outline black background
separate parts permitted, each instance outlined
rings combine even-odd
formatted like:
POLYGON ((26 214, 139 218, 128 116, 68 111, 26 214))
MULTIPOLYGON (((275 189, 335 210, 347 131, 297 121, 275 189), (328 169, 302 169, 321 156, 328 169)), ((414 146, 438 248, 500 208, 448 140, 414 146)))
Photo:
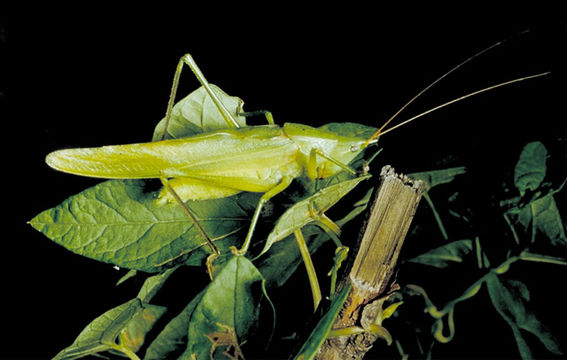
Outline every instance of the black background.
MULTIPOLYGON (((449 99, 502 81, 551 70, 553 75, 507 87, 463 102, 419 120, 381 139, 385 161, 404 173, 439 168, 438 161, 449 156, 478 171, 468 190, 488 199, 487 191, 502 180, 526 142, 541 139, 555 158, 556 172, 564 177, 565 131, 565 5, 561 2, 501 3, 497 6, 472 2, 437 5, 404 2, 396 6, 364 6, 353 3, 311 5, 287 3, 249 8, 219 4, 206 8, 170 5, 135 5, 128 9, 90 4, 1 9, 0 82, 3 135, 4 219, 2 302, 4 316, 0 358, 48 358, 67 345, 93 317, 135 296, 137 283, 114 287, 124 271, 71 254, 31 228, 25 221, 98 181, 54 172, 44 164, 44 156, 54 149, 149 141, 155 123, 163 117, 177 60, 190 51, 210 82, 245 100, 247 110, 271 109, 277 123, 294 122, 317 125, 334 121, 349 121, 378 126, 424 86, 452 67, 487 46, 526 30, 531 31, 505 43, 442 82, 399 117, 400 121, 449 99)), ((457 338, 438 356, 472 358, 516 357, 511 332, 495 314, 473 314, 476 299, 459 309, 469 325, 458 323, 457 338), (506 349, 495 352, 489 347, 495 344, 506 349)), ((535 266, 528 285, 540 286, 532 295, 541 312, 541 319, 560 335, 565 351, 565 270, 543 265, 535 266)), ((182 76, 181 95, 199 86, 187 70, 182 76)), ((307 288, 300 288, 298 297, 310 298, 307 288)), ((199 288, 204 280, 199 271, 194 286, 199 288)))

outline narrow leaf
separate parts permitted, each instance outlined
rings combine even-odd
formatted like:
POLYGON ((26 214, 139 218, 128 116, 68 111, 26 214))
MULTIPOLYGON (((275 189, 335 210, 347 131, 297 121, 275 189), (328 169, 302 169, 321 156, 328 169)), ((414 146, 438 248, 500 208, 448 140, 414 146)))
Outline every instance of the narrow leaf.
POLYGON ((452 262, 462 262, 464 256, 470 252, 473 248, 472 240, 468 239, 464 239, 462 240, 458 240, 431 250, 408 260, 410 262, 433 266, 439 268, 445 268, 452 262))
POLYGON ((461 175, 466 173, 466 167, 455 167, 446 169, 421 172, 413 173, 408 175, 410 178, 423 181, 425 184, 427 190, 439 185, 448 183, 454 180, 456 176, 461 175))
POLYGON ((117 281, 116 286, 118 286, 130 279, 135 277, 137 275, 137 271, 135 270, 129 270, 128 272, 117 281))
POLYGON ((295 357, 296 360, 312 360, 318 352, 325 339, 326 339, 330 332, 333 324, 351 290, 351 286, 347 285, 332 302, 330 307, 326 314, 321 319, 295 357))
POLYGON ((556 257, 545 255, 540 254, 532 253, 528 251, 523 251, 520 255, 520 259, 526 261, 539 262, 552 264, 559 265, 567 266, 567 258, 556 257))

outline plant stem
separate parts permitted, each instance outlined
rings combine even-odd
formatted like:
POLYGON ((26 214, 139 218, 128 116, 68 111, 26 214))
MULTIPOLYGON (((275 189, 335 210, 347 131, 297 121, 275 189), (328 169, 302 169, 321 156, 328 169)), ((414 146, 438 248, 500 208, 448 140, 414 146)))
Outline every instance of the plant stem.
POLYGON ((543 255, 535 254, 533 254, 527 251, 525 251, 520 254, 519 258, 522 260, 527 261, 547 263, 566 266, 567 264, 567 259, 562 258, 543 255))
POLYGON ((440 217, 438 212, 437 212, 436 208, 433 203, 427 192, 424 192, 422 195, 424 199, 425 199, 432 211, 435 219, 441 232, 444 239, 447 240, 449 239, 447 232, 440 217))
POLYGON ((136 353, 131 350, 131 349, 124 345, 122 345, 114 344, 113 348, 118 351, 121 352, 129 358, 129 359, 134 360, 141 360, 136 354, 136 353))
POLYGON ((513 225, 506 214, 507 213, 503 213, 503 216, 511 231, 515 241, 518 246, 520 243, 519 237, 518 236, 513 225))

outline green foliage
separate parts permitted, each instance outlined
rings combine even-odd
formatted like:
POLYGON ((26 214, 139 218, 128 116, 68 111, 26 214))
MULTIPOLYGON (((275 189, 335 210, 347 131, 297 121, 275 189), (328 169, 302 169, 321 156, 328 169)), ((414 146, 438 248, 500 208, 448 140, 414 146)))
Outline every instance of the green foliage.
POLYGON ((527 190, 535 191, 539 187, 545 177, 546 171, 547 150, 541 142, 532 142, 525 146, 516 165, 514 173, 514 183, 521 195, 524 195, 527 190))
MULTIPOLYGON (((544 146, 539 142, 533 142, 525 146, 515 167, 513 183, 519 196, 500 201, 503 220, 510 230, 508 241, 509 248, 504 259, 499 265, 490 267, 489 256, 482 248, 480 240, 477 236, 474 242, 470 240, 456 240, 412 258, 408 262, 440 268, 447 268, 453 263, 463 263, 467 266, 476 264, 481 276, 457 296, 440 307, 435 305, 424 288, 416 285, 406 285, 403 292, 406 297, 418 296, 422 298, 425 311, 433 320, 431 328, 422 330, 431 334, 429 345, 422 345, 419 351, 421 356, 432 357, 431 351, 434 343, 446 343, 452 340, 456 331, 454 316, 458 304, 478 294, 482 287, 486 287, 491 302, 495 310, 509 326, 515 339, 520 356, 524 359, 533 358, 529 340, 525 336, 525 332, 529 332, 543 344, 548 351, 556 355, 562 354, 557 340, 537 318, 534 310, 530 306, 530 293, 526 285, 519 280, 505 277, 513 263, 522 261, 567 266, 567 259, 555 256, 557 249, 564 249, 565 243, 564 225, 553 195, 558 193, 562 187, 553 188, 551 184, 546 182, 546 161, 549 156, 544 146), (550 255, 533 253, 530 248, 535 246, 538 241, 541 248, 551 251, 550 255), (476 256, 476 261, 468 258, 476 256)), ((424 180, 427 176, 419 175, 424 180)))
POLYGON ((527 304, 530 299, 530 294, 525 284, 517 280, 513 280, 501 279, 494 274, 490 274, 486 282, 490 298, 496 310, 511 328, 517 343, 519 352, 523 359, 529 359, 533 358, 532 354, 529 347, 520 330, 529 332, 537 337, 549 351, 556 355, 560 355, 561 351, 557 345, 557 341, 545 326, 538 321, 534 313, 528 309, 527 304))
POLYGON ((549 239, 555 244, 567 244, 567 238, 565 234, 564 225, 558 210, 554 195, 562 189, 564 183, 554 189, 550 183, 544 182, 546 171, 546 161, 548 157, 547 151, 541 142, 531 142, 524 147, 514 171, 514 185, 521 196, 501 202, 501 206, 507 208, 505 215, 515 224, 519 224, 524 232, 530 232, 530 243, 535 242, 538 233, 549 239))
POLYGON ((450 265, 451 262, 463 262, 463 256, 467 255, 473 248, 473 242, 469 239, 464 239, 451 242, 447 244, 431 250, 416 257, 409 259, 410 262, 433 266, 439 268, 444 268, 450 265))
POLYGON ((70 360, 106 351, 118 352, 130 357, 141 348, 145 340, 145 336, 166 311, 166 307, 149 304, 151 300, 174 270, 170 269, 161 274, 150 277, 145 281, 137 297, 104 313, 95 319, 82 331, 71 345, 56 355, 54 359, 61 360, 70 360))

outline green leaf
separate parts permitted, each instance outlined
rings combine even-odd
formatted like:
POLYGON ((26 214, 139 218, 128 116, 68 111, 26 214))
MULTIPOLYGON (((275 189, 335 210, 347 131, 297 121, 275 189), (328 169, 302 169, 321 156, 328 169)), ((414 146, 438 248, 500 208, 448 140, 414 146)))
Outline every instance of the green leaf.
POLYGON ((137 352, 143 346, 145 339, 147 333, 152 329, 154 325, 161 317, 165 313, 167 309, 166 307, 148 304, 143 304, 142 309, 137 312, 122 330, 119 336, 120 346, 123 347, 125 346, 133 352, 137 352))
POLYGON ((412 173, 407 176, 416 180, 420 180, 424 182, 427 190, 439 185, 448 183, 454 180, 456 176, 461 175, 466 173, 466 167, 454 167, 440 170, 436 170, 423 172, 412 173))
POLYGON ((333 301, 327 313, 323 316, 314 329, 307 340, 303 345, 294 359, 299 360, 312 360, 318 352, 325 339, 326 339, 330 332, 334 322, 351 290, 351 286, 350 284, 345 287, 333 301))
POLYGON ((256 329, 261 312, 267 298, 264 287, 264 280, 261 274, 249 260, 242 256, 234 256, 218 273, 209 285, 192 313, 188 331, 188 340, 187 349, 181 358, 190 359, 194 355, 199 359, 208 359, 209 357, 217 359, 225 358, 225 352, 231 353, 237 358, 242 355, 240 346, 244 343, 251 340, 251 336, 256 329))
POLYGON ((525 284, 519 281, 501 280, 494 274, 489 274, 486 278, 486 282, 490 298, 496 310, 511 327, 518 346, 519 353, 523 359, 529 359, 533 358, 531 351, 522 334, 521 330, 529 332, 536 336, 549 351, 557 355, 561 354, 557 341, 545 326, 539 322, 534 314, 528 310, 527 305, 529 298, 529 292, 525 284))
POLYGON ((265 246, 261 254, 264 254, 275 243, 283 239, 291 234, 297 229, 299 229, 313 222, 317 221, 317 217, 312 212, 323 213, 329 209, 363 180, 371 177, 367 175, 335 184, 320 190, 313 195, 303 200, 296 203, 288 209, 277 221, 275 226, 267 238, 265 246))
POLYGON ((559 213, 559 210, 552 194, 549 194, 541 198, 534 200, 523 208, 522 207, 517 215, 518 222, 527 230, 530 225, 535 226, 535 229, 543 234, 552 241, 552 243, 558 244, 567 242, 567 238, 565 232, 562 219, 559 213))
MULTIPOLYGON (((124 268, 144 271, 153 273, 162 271, 164 266, 170 267, 177 264, 200 265, 204 258, 208 256, 209 250, 202 236, 178 204, 158 205, 155 200, 157 192, 146 193, 143 181, 132 181, 110 180, 99 184, 65 200, 62 204, 37 215, 30 223, 36 229, 57 243, 77 254, 124 268)), ((244 193, 228 198, 188 202, 188 206, 193 210, 205 230, 221 250, 228 250, 229 246, 238 244, 242 236, 239 230, 245 230, 249 224, 249 212, 241 205, 251 203, 246 197, 259 197, 254 193, 244 193)))
POLYGON ((198 304, 200 304, 205 293, 206 289, 205 289, 192 299, 186 307, 175 317, 168 323, 149 346, 145 355, 145 360, 157 360, 173 358, 174 354, 180 354, 186 348, 189 326, 194 312, 198 304))
POLYGON ((526 261, 539 262, 552 264, 559 265, 567 266, 567 258, 557 257, 539 254, 528 252, 530 251, 523 251, 520 255, 520 259, 526 261))
POLYGON ((141 307, 141 303, 138 298, 114 308, 106 312, 94 320, 81 332, 72 345, 63 350, 55 356, 54 360, 74 359, 99 352, 109 350, 121 331, 127 323, 141 307))
POLYGON ((431 250, 414 258, 407 260, 410 262, 433 266, 439 268, 445 268, 452 262, 462 262, 463 256, 469 253, 473 248, 472 240, 466 239, 458 240, 431 250))
POLYGON ((151 300, 161 288, 169 277, 177 268, 172 268, 167 270, 160 274, 149 277, 145 280, 137 296, 140 300, 148 304, 151 300))
MULTIPOLYGON (((173 107, 165 139, 188 137, 200 133, 227 128, 228 126, 218 109, 204 88, 200 87, 178 102, 173 107)), ((237 115, 243 112, 243 102, 240 98, 227 95, 221 89, 211 83, 210 86, 240 126, 246 126, 245 117, 237 115)), ((163 132, 163 128, 165 124, 165 119, 162 119, 156 127, 153 136, 153 141, 160 140, 163 132)))
POLYGON ((522 151, 514 172, 514 183, 516 187, 522 195, 528 190, 534 191, 538 188, 545 177, 546 171, 546 161, 548 154, 544 145, 541 142, 537 141, 526 144, 522 151))
POLYGON ((122 284, 128 280, 135 277, 136 276, 138 272, 135 270, 129 270, 128 272, 117 281, 116 286, 118 286, 122 284))
POLYGON ((143 343, 145 335, 164 312, 166 308, 153 305, 143 304, 139 299, 135 299, 116 307, 106 312, 92 321, 78 336, 72 345, 63 350, 55 356, 54 360, 63 360, 74 359, 94 354, 105 351, 114 350, 125 352, 131 351, 135 353, 143 343), (120 337, 121 342, 119 345, 116 341, 120 337))

